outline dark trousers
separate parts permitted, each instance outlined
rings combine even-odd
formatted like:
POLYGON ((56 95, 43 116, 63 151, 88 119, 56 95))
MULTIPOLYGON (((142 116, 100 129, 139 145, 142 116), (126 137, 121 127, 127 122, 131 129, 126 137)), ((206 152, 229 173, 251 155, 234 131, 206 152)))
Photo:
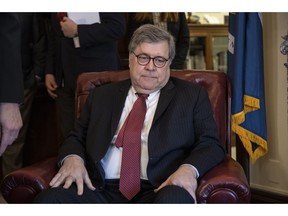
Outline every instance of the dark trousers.
POLYGON ((75 89, 66 87, 61 87, 57 89, 58 98, 56 99, 57 111, 58 130, 60 131, 58 139, 61 144, 69 134, 72 129, 73 129, 75 120, 75 89))
POLYGON ((157 203, 162 204, 181 203, 194 203, 194 200, 190 194, 184 189, 178 186, 171 185, 163 188, 156 193, 154 191, 155 187, 154 187, 147 181, 141 181, 141 191, 130 201, 125 198, 119 190, 119 180, 107 180, 106 185, 104 190, 97 190, 93 191, 84 186, 84 192, 82 196, 77 195, 77 188, 75 183, 68 189, 64 189, 63 187, 51 188, 43 191, 35 198, 34 203, 83 203, 109 203, 113 204, 120 203, 157 203))
POLYGON ((37 85, 36 82, 33 86, 24 90, 24 103, 20 106, 20 110, 23 123, 23 125, 19 132, 17 139, 13 142, 13 144, 8 146, 6 150, 2 156, 2 170, 3 176, 4 176, 15 170, 19 169, 23 167, 23 150, 26 139, 27 132, 29 125, 31 113, 33 102, 37 89, 37 85))

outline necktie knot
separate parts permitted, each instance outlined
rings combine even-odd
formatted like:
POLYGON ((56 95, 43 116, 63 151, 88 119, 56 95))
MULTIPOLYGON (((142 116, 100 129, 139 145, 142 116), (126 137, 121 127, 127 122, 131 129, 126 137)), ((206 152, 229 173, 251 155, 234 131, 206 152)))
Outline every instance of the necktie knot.
POLYGON ((135 94, 139 96, 137 97, 142 97, 146 99, 149 97, 149 94, 137 93, 135 94))

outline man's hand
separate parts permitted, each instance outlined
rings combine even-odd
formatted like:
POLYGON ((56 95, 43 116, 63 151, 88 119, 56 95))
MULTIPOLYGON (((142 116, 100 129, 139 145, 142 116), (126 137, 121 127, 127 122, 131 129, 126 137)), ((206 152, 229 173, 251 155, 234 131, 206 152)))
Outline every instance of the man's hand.
POLYGON ((74 21, 67 17, 63 17, 62 21, 60 22, 62 33, 63 31, 64 36, 69 37, 67 38, 72 38, 76 36, 77 36, 78 32, 78 27, 76 23, 74 21))
POLYGON ((55 93, 57 88, 58 87, 56 82, 55 80, 55 76, 52 74, 46 74, 45 77, 45 85, 47 89, 48 94, 54 99, 57 98, 58 95, 55 93))
POLYGON ((196 197, 195 192, 197 188, 197 183, 196 172, 194 168, 187 164, 183 164, 170 176, 169 176, 167 180, 160 185, 155 191, 156 192, 160 190, 162 188, 168 185, 175 185, 183 188, 187 190, 196 202, 196 197))
POLYGON ((58 172, 54 177, 49 184, 52 187, 57 187, 63 184, 63 188, 67 189, 71 186, 73 182, 75 182, 77 186, 77 194, 82 196, 84 188, 84 182, 90 190, 95 190, 95 187, 93 186, 89 177, 83 161, 79 156, 70 156, 65 159, 63 164, 59 171, 58 172))
POLYGON ((0 141, 1 139, 0 146, 0 156, 3 154, 7 147, 7 146, 12 144, 18 136, 20 130, 23 124, 21 115, 19 107, 19 104, 15 103, 0 103, 0 141))

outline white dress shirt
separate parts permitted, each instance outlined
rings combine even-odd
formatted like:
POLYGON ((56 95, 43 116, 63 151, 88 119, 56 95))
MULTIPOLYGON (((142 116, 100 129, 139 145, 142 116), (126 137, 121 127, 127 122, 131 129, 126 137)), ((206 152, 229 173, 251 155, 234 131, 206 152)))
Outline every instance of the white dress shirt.
MULTIPOLYGON (((129 113, 132 108, 134 103, 138 97, 134 88, 132 86, 128 93, 118 127, 114 136, 111 142, 111 144, 105 156, 101 161, 103 167, 105 172, 105 179, 119 179, 120 175, 122 156, 122 147, 118 148, 114 144, 118 134, 129 113)), ((140 166, 141 164, 140 173, 140 178, 148 180, 146 170, 148 162, 148 136, 152 123, 156 109, 160 94, 160 90, 150 94, 146 100, 147 110, 145 117, 143 128, 141 134, 141 159, 140 166)))

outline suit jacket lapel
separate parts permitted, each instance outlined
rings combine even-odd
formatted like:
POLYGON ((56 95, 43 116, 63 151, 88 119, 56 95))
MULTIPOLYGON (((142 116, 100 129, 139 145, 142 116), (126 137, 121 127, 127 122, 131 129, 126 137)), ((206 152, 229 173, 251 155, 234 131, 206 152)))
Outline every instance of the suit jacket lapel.
POLYGON ((130 80, 126 80, 119 88, 119 90, 114 96, 114 100, 112 110, 112 120, 111 125, 112 129, 112 133, 115 133, 116 130, 124 107, 126 98, 131 85, 131 81, 130 80))
POLYGON ((154 124, 166 109, 171 101, 176 92, 175 86, 173 82, 170 79, 167 84, 161 89, 160 95, 157 108, 154 117, 152 125, 153 124, 154 124))

